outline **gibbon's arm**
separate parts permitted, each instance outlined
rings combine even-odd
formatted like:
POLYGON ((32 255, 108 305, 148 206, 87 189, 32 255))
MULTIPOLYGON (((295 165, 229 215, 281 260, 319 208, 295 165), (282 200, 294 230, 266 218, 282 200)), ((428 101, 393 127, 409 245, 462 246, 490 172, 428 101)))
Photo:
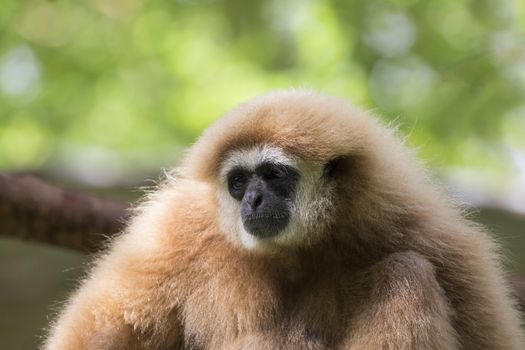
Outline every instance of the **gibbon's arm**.
POLYGON ((97 259, 95 267, 76 293, 70 300, 51 329, 50 334, 43 347, 47 350, 120 349, 143 349, 176 348, 182 340, 182 331, 180 319, 180 306, 183 298, 195 283, 199 283, 191 263, 199 253, 204 240, 204 232, 209 228, 211 221, 208 208, 212 202, 209 188, 203 184, 180 179, 150 194, 147 201, 138 208, 138 213, 128 225, 127 232, 113 241, 107 254, 97 259))
MULTIPOLYGON (((51 350, 124 349, 141 349, 135 345, 133 338, 133 328, 125 322, 124 310, 110 295, 107 290, 102 290, 84 285, 80 290, 70 301, 53 325, 42 349, 51 350)), ((93 285, 92 280, 87 283, 93 285)))
POLYGON ((442 288, 438 284, 432 264, 420 254, 410 251, 399 253, 394 253, 377 263, 364 273, 362 283, 365 300, 350 322, 349 338, 344 341, 342 348, 354 350, 365 349, 442 349, 453 350, 459 348, 457 337, 450 319, 451 311, 442 288))
POLYGON ((434 262, 438 279, 445 290, 450 304, 454 310, 454 325, 461 337, 461 342, 464 349, 475 350, 480 349, 517 350, 524 349, 525 341, 518 311, 514 306, 500 265, 496 247, 493 242, 485 232, 475 229, 465 228, 452 236, 442 238, 441 247, 436 250, 435 243, 433 249, 439 254, 428 255, 434 262))
POLYGON ((208 200, 197 185, 174 186, 151 195, 151 199, 139 208, 140 213, 130 223, 126 233, 118 237, 111 243, 108 253, 95 260, 96 264, 88 277, 63 309, 53 326, 43 348, 47 350, 118 349, 153 349, 173 346, 182 340, 178 309, 185 286, 180 282, 188 269, 188 263, 181 261, 181 255, 196 254, 192 248, 198 243, 188 248, 204 225, 197 198, 208 200))
POLYGON ((182 338, 175 309, 169 295, 154 274, 146 268, 138 268, 137 264, 148 264, 147 260, 131 262, 118 253, 113 251, 98 265, 76 294, 72 297, 51 328, 49 335, 43 346, 45 350, 145 349, 174 346, 182 338), (159 324, 163 327, 153 327, 159 324), (129 263, 129 267, 122 266, 129 263))

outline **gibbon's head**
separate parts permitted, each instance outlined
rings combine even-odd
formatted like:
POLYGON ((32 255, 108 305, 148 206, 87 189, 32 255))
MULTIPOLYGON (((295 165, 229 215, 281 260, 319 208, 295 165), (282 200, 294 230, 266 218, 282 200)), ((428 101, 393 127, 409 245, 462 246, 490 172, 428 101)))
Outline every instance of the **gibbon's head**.
POLYGON ((368 191, 378 182, 384 190, 395 176, 401 157, 400 145, 389 130, 383 127, 372 117, 339 99, 304 91, 292 90, 272 93, 241 105, 229 113, 206 131, 190 150, 182 168, 183 176, 212 184, 216 191, 218 221, 223 232, 231 241, 250 250, 265 251, 294 246, 306 246, 328 237, 328 232, 340 232, 350 225, 349 219, 374 213, 380 205, 365 200, 374 194, 368 191))

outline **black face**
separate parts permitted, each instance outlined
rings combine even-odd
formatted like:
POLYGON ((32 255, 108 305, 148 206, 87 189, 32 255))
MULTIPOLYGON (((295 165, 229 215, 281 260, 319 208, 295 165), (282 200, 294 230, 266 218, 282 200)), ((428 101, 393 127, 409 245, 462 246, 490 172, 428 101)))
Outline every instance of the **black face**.
POLYGON ((233 198, 241 202, 241 218, 245 229, 251 234, 260 238, 265 238, 274 236, 286 227, 290 219, 290 211, 289 204, 294 199, 295 191, 299 177, 298 171, 292 167, 280 164, 268 163, 262 163, 253 171, 248 170, 240 167, 232 169, 227 176, 229 192, 233 198))

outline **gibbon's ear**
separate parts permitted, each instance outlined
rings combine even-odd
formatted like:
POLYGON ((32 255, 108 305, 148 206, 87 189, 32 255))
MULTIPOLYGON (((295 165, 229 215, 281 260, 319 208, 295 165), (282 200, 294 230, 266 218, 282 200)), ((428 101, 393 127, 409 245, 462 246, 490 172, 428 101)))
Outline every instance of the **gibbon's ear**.
POLYGON ((336 177, 345 167, 343 163, 344 163, 347 157, 343 156, 336 156, 327 162, 324 167, 323 172, 323 178, 328 179, 336 177))

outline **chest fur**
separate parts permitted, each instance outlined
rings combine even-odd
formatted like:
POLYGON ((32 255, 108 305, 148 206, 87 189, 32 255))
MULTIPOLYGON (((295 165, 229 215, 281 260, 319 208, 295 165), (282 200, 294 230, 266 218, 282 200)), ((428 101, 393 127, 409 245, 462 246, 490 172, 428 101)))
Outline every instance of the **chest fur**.
POLYGON ((330 347, 337 339, 338 329, 343 323, 346 312, 345 298, 340 280, 331 279, 329 274, 323 277, 307 275, 298 268, 282 267, 250 261, 239 258, 220 261, 207 261, 205 265, 211 267, 193 284, 194 288, 189 292, 182 308, 183 325, 186 343, 197 344, 205 348, 280 348, 285 344, 289 347, 319 349, 330 347))

